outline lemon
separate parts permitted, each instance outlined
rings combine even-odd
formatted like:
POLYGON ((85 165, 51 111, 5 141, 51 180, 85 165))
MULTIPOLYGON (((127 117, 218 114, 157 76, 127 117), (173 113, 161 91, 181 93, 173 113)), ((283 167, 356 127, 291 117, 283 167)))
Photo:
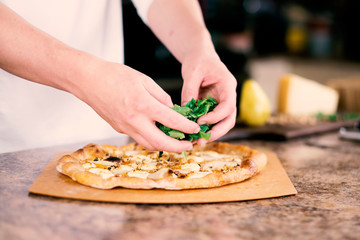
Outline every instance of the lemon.
POLYGON ((260 126, 265 124, 267 120, 271 113, 271 107, 270 102, 266 94, 261 87, 256 81, 250 79, 244 82, 241 94, 240 105, 240 110, 239 121, 251 126, 260 126))

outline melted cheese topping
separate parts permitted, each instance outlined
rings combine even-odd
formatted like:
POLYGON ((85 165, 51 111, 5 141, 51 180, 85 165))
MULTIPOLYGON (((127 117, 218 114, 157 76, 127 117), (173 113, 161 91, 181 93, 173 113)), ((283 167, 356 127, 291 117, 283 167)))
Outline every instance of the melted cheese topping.
POLYGON ((93 163, 88 163, 90 162, 83 164, 83 166, 85 169, 96 168, 96 165, 93 163))
POLYGON ((112 152, 110 159, 108 154, 102 158, 92 159, 87 160, 83 165, 84 169, 100 176, 105 179, 115 176, 118 177, 134 177, 144 179, 148 179, 159 180, 167 177, 180 178, 189 178, 189 179, 206 177, 209 174, 218 172, 222 173, 230 171, 241 166, 242 159, 237 155, 220 154, 214 151, 190 152, 187 153, 187 161, 182 154, 165 152, 159 158, 159 152, 152 152, 137 150, 121 152, 117 150, 112 152))
POLYGON ((88 170, 90 171, 89 172, 99 175, 104 179, 107 179, 111 177, 116 176, 110 171, 105 169, 99 168, 92 168, 88 170))
POLYGON ((153 173, 148 175, 148 178, 151 179, 161 179, 167 176, 168 176, 169 172, 169 168, 163 168, 153 173))
POLYGON ((188 170, 194 172, 198 172, 200 169, 200 165, 196 163, 186 163, 182 165, 181 164, 181 169, 184 170, 188 170))
POLYGON ((111 171, 116 175, 119 175, 130 172, 134 170, 135 169, 128 165, 121 165, 118 167, 111 171))

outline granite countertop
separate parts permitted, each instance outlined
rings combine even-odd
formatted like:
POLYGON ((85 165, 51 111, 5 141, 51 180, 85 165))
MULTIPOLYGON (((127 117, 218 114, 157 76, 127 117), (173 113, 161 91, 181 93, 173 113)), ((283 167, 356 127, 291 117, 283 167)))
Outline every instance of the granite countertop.
MULTIPOLYGON (((340 140, 336 132, 309 137, 285 142, 255 141, 237 141, 233 143, 245 144, 260 150, 272 151, 276 153, 297 190, 298 195, 268 199, 226 203, 169 205, 126 204, 83 201, 55 198, 29 194, 28 189, 56 152, 74 150, 82 145, 63 146, 0 154, 0 201, 1 205, 0 220, 0 239, 143 239, 266 239, 360 239, 360 143, 340 140)), ((113 139, 109 143, 120 143, 113 139)))

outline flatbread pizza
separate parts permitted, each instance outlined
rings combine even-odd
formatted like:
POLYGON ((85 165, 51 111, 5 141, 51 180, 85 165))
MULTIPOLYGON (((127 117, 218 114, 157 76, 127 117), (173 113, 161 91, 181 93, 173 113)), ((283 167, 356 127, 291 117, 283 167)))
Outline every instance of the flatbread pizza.
POLYGON ((59 159, 56 167, 59 172, 68 176, 77 182, 87 186, 102 189, 111 189, 117 187, 136 189, 162 189, 175 190, 219 187, 224 185, 241 182, 254 176, 260 172, 265 168, 267 161, 266 154, 245 146, 221 142, 212 142, 202 146, 195 145, 191 151, 186 151, 186 154, 161 151, 149 151, 136 143, 132 143, 119 147, 111 145, 104 145, 90 144, 70 154, 64 155, 59 159))

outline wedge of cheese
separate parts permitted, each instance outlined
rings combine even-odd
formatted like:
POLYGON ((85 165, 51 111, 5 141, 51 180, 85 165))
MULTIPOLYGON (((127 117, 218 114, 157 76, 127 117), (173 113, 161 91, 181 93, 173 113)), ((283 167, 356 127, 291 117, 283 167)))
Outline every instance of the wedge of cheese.
POLYGON ((287 114, 292 115, 311 115, 319 113, 328 114, 332 114, 336 113, 339 99, 339 95, 337 91, 331 88, 321 84, 315 81, 304 78, 297 75, 289 74, 282 77, 279 84, 278 101, 278 112, 287 114))

